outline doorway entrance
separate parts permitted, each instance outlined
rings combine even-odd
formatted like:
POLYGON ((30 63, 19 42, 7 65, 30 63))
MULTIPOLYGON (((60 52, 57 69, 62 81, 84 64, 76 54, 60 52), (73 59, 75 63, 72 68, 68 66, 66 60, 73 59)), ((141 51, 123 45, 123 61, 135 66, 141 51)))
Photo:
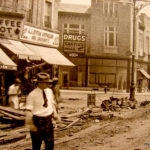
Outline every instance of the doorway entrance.
POLYGON ((69 85, 69 77, 68 73, 63 73, 62 80, 62 86, 64 87, 68 87, 69 85))

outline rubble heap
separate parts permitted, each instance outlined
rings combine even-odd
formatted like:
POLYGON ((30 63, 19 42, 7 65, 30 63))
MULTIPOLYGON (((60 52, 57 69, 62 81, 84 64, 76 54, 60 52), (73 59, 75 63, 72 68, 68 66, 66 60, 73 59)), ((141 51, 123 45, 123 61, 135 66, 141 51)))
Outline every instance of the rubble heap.
POLYGON ((110 111, 108 110, 112 111, 116 111, 122 108, 124 108, 135 109, 137 104, 137 101, 135 100, 133 101, 128 98, 129 97, 121 98, 110 97, 109 99, 102 101, 101 108, 102 106, 103 111, 110 111))

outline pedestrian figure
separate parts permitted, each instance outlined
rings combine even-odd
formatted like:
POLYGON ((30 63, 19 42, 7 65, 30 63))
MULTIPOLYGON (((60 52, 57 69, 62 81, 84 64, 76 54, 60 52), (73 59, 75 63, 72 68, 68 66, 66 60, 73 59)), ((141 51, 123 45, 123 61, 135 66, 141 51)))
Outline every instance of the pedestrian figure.
POLYGON ((104 88, 104 91, 106 95, 108 89, 107 86, 107 84, 104 88))
POLYGON ((30 129, 30 133, 32 141, 32 146, 33 150, 40 150, 43 139, 44 141, 46 150, 53 150, 54 148, 54 129, 52 118, 57 119, 58 115, 56 111, 54 97, 52 89, 51 89, 47 86, 50 84, 52 84, 52 80, 50 80, 50 78, 49 74, 42 72, 37 74, 37 87, 33 90, 31 91, 27 97, 26 106, 26 123, 30 129))
POLYGON ((53 78, 53 80, 52 87, 51 87, 53 91, 54 95, 54 99, 56 103, 56 109, 58 113, 59 106, 60 100, 61 102, 60 93, 60 88, 58 82, 58 78, 53 78))
POLYGON ((21 96, 21 80, 18 78, 16 78, 15 81, 15 83, 10 86, 8 90, 8 93, 7 93, 9 97, 9 104, 12 108, 17 109, 19 109, 19 103, 21 96))

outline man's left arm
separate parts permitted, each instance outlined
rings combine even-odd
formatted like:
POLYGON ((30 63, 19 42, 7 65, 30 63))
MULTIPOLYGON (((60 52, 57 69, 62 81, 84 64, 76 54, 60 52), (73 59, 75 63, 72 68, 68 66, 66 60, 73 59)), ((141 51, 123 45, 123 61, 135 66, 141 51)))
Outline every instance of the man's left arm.
POLYGON ((52 104, 53 112, 53 116, 54 120, 59 121, 61 121, 61 119, 56 109, 56 101, 55 103, 53 92, 52 93, 52 104))

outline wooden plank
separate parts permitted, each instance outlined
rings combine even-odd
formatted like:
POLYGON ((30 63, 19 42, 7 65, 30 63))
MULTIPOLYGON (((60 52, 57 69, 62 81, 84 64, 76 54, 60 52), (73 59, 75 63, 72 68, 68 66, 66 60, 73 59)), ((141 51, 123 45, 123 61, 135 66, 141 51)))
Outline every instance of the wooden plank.
MULTIPOLYGON (((18 133, 25 133, 29 132, 29 129, 26 127, 23 127, 19 128, 10 130, 12 131, 7 131, 0 133, 0 137, 8 136, 18 133)), ((5 123, 5 125, 6 125, 6 124, 5 123)))
POLYGON ((5 117, 3 116, 5 115, 0 113, 0 118, 3 117, 5 117))
POLYGON ((23 127, 23 128, 16 129, 9 131, 1 133, 0 134, 0 146, 2 144, 6 144, 12 142, 13 142, 26 138, 27 132, 29 132, 29 129, 27 127, 23 127))
POLYGON ((14 134, 9 136, 3 137, 0 138, 0 145, 3 144, 4 144, 16 141, 26 138, 26 133, 20 134, 19 132, 18 134, 14 134))
POLYGON ((1 117, 5 120, 13 120, 13 118, 6 116, 1 117))
POLYGON ((23 120, 21 121, 25 120, 25 117, 21 116, 19 117, 4 111, 0 110, 1 113, 16 120, 23 120))
POLYGON ((80 118, 77 119, 65 127, 59 130, 60 131, 70 128, 72 126, 80 120, 80 118))
POLYGON ((0 124, 0 129, 10 128, 11 126, 11 124, 0 124))
POLYGON ((63 117, 63 118, 76 117, 83 115, 92 110, 89 108, 85 110, 84 111, 71 114, 64 116, 63 117))
POLYGON ((8 107, 0 106, 0 110, 13 114, 21 116, 25 116, 25 112, 21 110, 16 110, 10 107, 8 107))

